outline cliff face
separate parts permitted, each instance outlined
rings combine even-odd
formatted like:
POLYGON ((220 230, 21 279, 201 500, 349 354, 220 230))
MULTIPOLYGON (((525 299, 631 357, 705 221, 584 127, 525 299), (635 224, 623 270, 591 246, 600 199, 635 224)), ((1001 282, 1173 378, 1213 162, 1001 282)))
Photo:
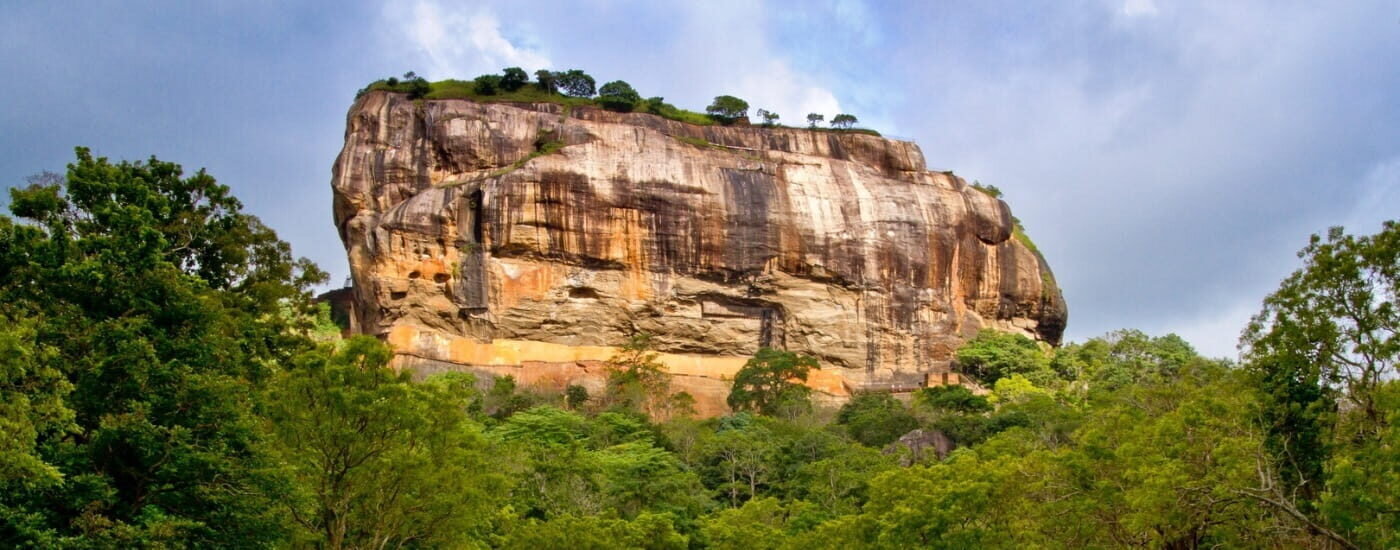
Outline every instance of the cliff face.
POLYGON ((748 127, 700 127, 645 115, 537 104, 481 104, 464 100, 412 101, 401 95, 374 91, 357 100, 349 114, 345 145, 334 167, 335 220, 347 249, 354 282, 355 324, 360 331, 387 337, 399 355, 398 364, 422 372, 459 368, 514 375, 523 382, 556 386, 577 382, 601 390, 603 361, 635 331, 651 332, 677 388, 694 394, 701 414, 722 413, 731 375, 760 345, 815 355, 824 367, 808 382, 823 394, 837 398, 863 388, 922 385, 928 373, 946 372, 956 346, 984 327, 1016 331, 1056 344, 1066 323, 1066 306, 1044 260, 1013 237, 1008 205, 947 174, 928 171, 915 144, 859 134, 748 127))

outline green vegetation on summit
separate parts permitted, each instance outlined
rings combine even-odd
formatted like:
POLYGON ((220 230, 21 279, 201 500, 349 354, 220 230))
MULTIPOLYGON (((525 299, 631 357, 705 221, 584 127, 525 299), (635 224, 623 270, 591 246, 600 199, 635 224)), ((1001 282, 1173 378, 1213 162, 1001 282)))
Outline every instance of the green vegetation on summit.
MULTIPOLYGON (((410 98, 431 100, 450 99, 466 99, 478 102, 527 103, 553 103, 568 107, 598 107, 613 111, 652 114, 668 119, 695 125, 734 124, 748 120, 749 103, 739 98, 727 95, 717 96, 704 113, 678 108, 659 97, 644 98, 629 83, 620 80, 604 83, 600 88, 592 76, 578 69, 563 71, 536 70, 536 80, 530 81, 525 71, 517 67, 503 69, 503 74, 486 74, 469 81, 451 79, 431 82, 413 72, 406 73, 402 78, 393 77, 377 80, 356 93, 358 97, 370 91, 383 91, 407 94, 410 98)), ((853 127, 859 121, 855 116, 843 113, 834 115, 829 129, 818 128, 811 116, 823 121, 822 115, 808 115, 810 130, 859 133, 880 136, 876 130, 853 127)), ((781 115, 760 108, 755 115, 762 120, 762 127, 795 128, 776 124, 781 115)))

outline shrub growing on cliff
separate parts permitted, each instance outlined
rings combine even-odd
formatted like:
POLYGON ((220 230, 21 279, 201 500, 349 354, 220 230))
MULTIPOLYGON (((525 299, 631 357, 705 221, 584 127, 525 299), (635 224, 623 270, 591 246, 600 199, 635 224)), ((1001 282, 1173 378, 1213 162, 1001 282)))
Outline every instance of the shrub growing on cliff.
POLYGON ((833 128, 850 129, 859 120, 853 115, 843 113, 835 115, 830 123, 833 128))
POLYGON ((809 113, 806 117, 810 129, 815 129, 819 123, 820 123, 825 119, 824 115, 816 113, 809 113))
POLYGON ((729 124, 747 115, 749 107, 747 102, 737 97, 725 95, 715 97, 713 102, 707 107, 706 112, 717 120, 725 124, 729 124))
POLYGON ((814 358, 788 351, 778 350, 764 347, 736 373, 727 402, 735 411, 752 411, 771 416, 790 416, 810 410, 810 388, 801 383, 807 379, 810 370, 819 366, 814 358))
POLYGON ((1003 198, 1003 193, 996 185, 985 185, 976 180, 969 186, 974 189, 986 194, 994 198, 1003 198))

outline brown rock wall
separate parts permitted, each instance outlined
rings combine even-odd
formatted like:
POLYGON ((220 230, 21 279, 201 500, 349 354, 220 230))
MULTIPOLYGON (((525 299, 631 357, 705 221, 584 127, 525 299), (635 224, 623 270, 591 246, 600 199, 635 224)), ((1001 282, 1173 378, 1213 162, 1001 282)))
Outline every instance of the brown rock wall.
POLYGON ((817 356, 824 368, 814 386, 835 397, 868 384, 907 382, 944 369, 958 344, 983 326, 1019 331, 1055 344, 1064 328, 1065 306, 1042 258, 1012 238, 1011 213, 1005 203, 971 188, 954 175, 925 171, 922 153, 915 144, 860 134, 749 127, 694 126, 647 115, 536 105, 483 104, 462 100, 413 102, 398 94, 371 92, 356 102, 349 113, 345 146, 334 168, 335 218, 349 254, 361 330, 389 338, 411 367, 548 370, 550 380, 596 380, 597 349, 611 350, 635 331, 648 331, 667 356, 704 358, 713 366, 685 373, 671 361, 678 385, 693 387, 704 411, 716 413, 724 407, 710 402, 738 366, 760 346, 783 347, 817 356), (534 342, 516 354, 464 353, 461 341, 489 347, 498 342, 534 342), (563 361, 552 345, 594 351, 563 361), (541 142, 564 142, 556 153, 535 155, 541 142))

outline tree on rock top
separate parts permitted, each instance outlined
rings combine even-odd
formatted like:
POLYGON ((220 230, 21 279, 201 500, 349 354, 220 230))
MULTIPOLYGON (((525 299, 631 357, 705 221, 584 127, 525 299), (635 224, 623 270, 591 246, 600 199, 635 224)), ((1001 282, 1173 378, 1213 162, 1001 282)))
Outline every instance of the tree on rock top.
POLYGON ((725 95, 715 97, 713 102, 706 109, 707 114, 723 123, 727 124, 732 123, 738 119, 747 115, 749 107, 747 102, 737 97, 725 95))
POLYGON ((758 117, 762 119, 765 126, 771 127, 775 125, 777 120, 780 119, 780 114, 772 112, 765 109, 759 109, 756 113, 758 117))
POLYGON ((857 117, 849 114, 842 113, 836 115, 830 122, 831 126, 835 128, 848 129, 852 127, 858 121, 857 117))
POLYGON ((736 373, 731 392, 727 399, 728 405, 736 411, 752 411, 771 416, 792 416, 810 409, 810 397, 811 389, 801 383, 806 381, 809 371, 819 366, 815 358, 787 351, 762 348, 736 373))
POLYGON ((487 74, 476 77, 473 82, 474 86, 474 90, 477 94, 484 95, 495 95, 501 87, 502 79, 501 75, 487 74))
POLYGON ((640 94, 624 81, 619 80, 606 83, 599 90, 599 100, 605 108, 616 111, 625 112, 631 112, 641 100, 640 94))
POLYGON ((511 67, 503 70, 503 75, 500 81, 500 87, 506 91, 516 91, 525 85, 528 81, 528 74, 522 69, 518 67, 511 67))
POLYGON ((596 82, 593 77, 578 69, 572 69, 561 73, 555 73, 555 75, 558 87, 567 95, 575 97, 592 97, 596 92, 596 82))
POLYGON ((548 93, 556 93, 560 90, 558 82, 559 74, 545 69, 536 71, 536 87, 541 90, 548 93))

